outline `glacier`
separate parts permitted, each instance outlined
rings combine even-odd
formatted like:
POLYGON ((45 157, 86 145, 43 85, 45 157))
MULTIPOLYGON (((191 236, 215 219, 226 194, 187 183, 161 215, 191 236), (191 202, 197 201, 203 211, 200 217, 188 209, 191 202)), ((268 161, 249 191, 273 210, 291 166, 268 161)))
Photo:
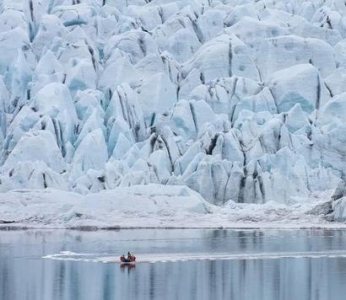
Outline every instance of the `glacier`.
MULTIPOLYGON (((49 0, 0 0, 0 200, 11 206, 13 195, 36 195, 47 190, 61 198, 75 198, 76 203, 85 197, 96 197, 109 193, 115 197, 126 189, 150 198, 143 186, 166 190, 171 200, 180 196, 174 189, 187 189, 192 196, 186 200, 188 207, 198 201, 209 206, 208 214, 231 210, 258 205, 300 206, 302 199, 314 199, 319 192, 331 209, 326 211, 329 220, 346 221, 346 124, 346 7, 343 0, 280 1, 268 0, 49 0)), ((19 219, 4 209, 0 215, 0 220, 19 219)), ((177 210, 177 204, 167 210, 177 210)))

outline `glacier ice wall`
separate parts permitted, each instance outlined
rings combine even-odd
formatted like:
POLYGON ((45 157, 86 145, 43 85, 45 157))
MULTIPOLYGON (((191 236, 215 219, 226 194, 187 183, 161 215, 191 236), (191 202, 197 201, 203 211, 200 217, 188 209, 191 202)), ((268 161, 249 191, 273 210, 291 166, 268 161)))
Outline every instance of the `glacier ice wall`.
POLYGON ((140 184, 187 185, 213 204, 222 204, 229 199, 242 203, 263 203, 271 200, 289 204, 293 197, 303 197, 314 191, 334 189, 345 180, 346 159, 346 7, 343 0, 314 1, 280 0, 151 0, 1 0, 0 5, 0 192, 21 188, 53 188, 78 192, 84 194, 140 184))

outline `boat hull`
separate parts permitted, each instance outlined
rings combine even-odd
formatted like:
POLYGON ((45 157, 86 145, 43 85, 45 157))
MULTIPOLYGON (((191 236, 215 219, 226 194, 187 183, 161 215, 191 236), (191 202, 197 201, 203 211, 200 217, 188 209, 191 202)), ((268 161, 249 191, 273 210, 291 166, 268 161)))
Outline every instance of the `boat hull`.
POLYGON ((134 256, 129 257, 131 258, 120 257, 120 262, 123 263, 135 263, 136 259, 136 257, 134 256))

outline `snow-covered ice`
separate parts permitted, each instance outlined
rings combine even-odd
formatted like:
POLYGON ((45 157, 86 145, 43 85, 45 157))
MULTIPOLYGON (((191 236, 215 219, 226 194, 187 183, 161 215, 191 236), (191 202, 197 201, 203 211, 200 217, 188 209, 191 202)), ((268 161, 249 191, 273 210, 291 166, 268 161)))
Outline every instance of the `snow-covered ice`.
POLYGON ((38 190, 16 190, 0 195, 0 211, 1 221, 0 228, 65 228, 86 230, 132 228, 322 228, 344 228, 346 225, 339 223, 329 223, 324 217, 331 203, 324 200, 331 195, 325 194, 315 195, 310 198, 293 198, 290 205, 268 202, 264 204, 241 204, 230 201, 222 206, 215 206, 206 201, 197 193, 185 186, 169 186, 150 184, 125 187, 84 195, 66 191, 60 191, 52 189, 38 190))
POLYGON ((248 219, 275 222, 282 218, 323 224, 323 218, 304 213, 324 202, 332 201, 327 219, 346 221, 346 191, 339 188, 345 185, 346 155, 346 83, 346 11, 344 3, 338 0, 324 1, 212 0, 208 1, 182 0, 127 0, 53 0, 2 0, 0 4, 0 189, 1 195, 0 220, 37 220, 55 226, 88 223, 85 216, 89 215, 102 225, 139 224, 134 221, 143 213, 158 216, 154 218, 145 217, 147 226, 165 224, 186 224, 182 215, 187 214, 191 224, 227 226, 248 219), (167 206, 167 213, 174 222, 160 221, 166 208, 160 201, 154 208, 149 200, 156 188, 167 206), (150 212, 140 205, 135 193, 143 196, 150 212), (83 209, 76 219, 69 207, 83 209), (127 207, 125 195, 130 195, 133 210, 127 207), (105 212, 114 205, 119 208, 113 215, 105 212), (53 215, 56 209, 56 220, 45 215, 46 210, 53 215), (95 199, 110 199, 104 206, 95 199), (210 207, 208 213, 201 213, 202 207, 210 207), (273 217, 269 212, 272 205, 275 212, 273 217), (179 195, 185 190, 189 196, 179 195), (66 218, 68 210, 72 219, 66 218))

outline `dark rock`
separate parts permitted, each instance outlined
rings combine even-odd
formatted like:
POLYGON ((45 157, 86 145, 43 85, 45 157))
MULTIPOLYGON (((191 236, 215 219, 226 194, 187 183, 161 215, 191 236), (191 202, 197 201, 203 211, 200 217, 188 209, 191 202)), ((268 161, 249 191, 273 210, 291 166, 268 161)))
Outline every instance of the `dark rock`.
POLYGON ((332 213, 333 213, 332 202, 333 201, 329 201, 322 204, 318 205, 309 211, 308 210, 307 214, 316 215, 324 215, 326 216, 332 213))
POLYGON ((331 198, 334 202, 335 201, 342 198, 346 196, 346 183, 345 181, 341 181, 343 182, 340 182, 331 198))
POLYGON ((84 215, 81 213, 77 213, 76 211, 75 216, 78 218, 80 218, 84 215))
POLYGON ((15 221, 10 221, 4 220, 0 220, 0 224, 11 224, 17 222, 15 221))

